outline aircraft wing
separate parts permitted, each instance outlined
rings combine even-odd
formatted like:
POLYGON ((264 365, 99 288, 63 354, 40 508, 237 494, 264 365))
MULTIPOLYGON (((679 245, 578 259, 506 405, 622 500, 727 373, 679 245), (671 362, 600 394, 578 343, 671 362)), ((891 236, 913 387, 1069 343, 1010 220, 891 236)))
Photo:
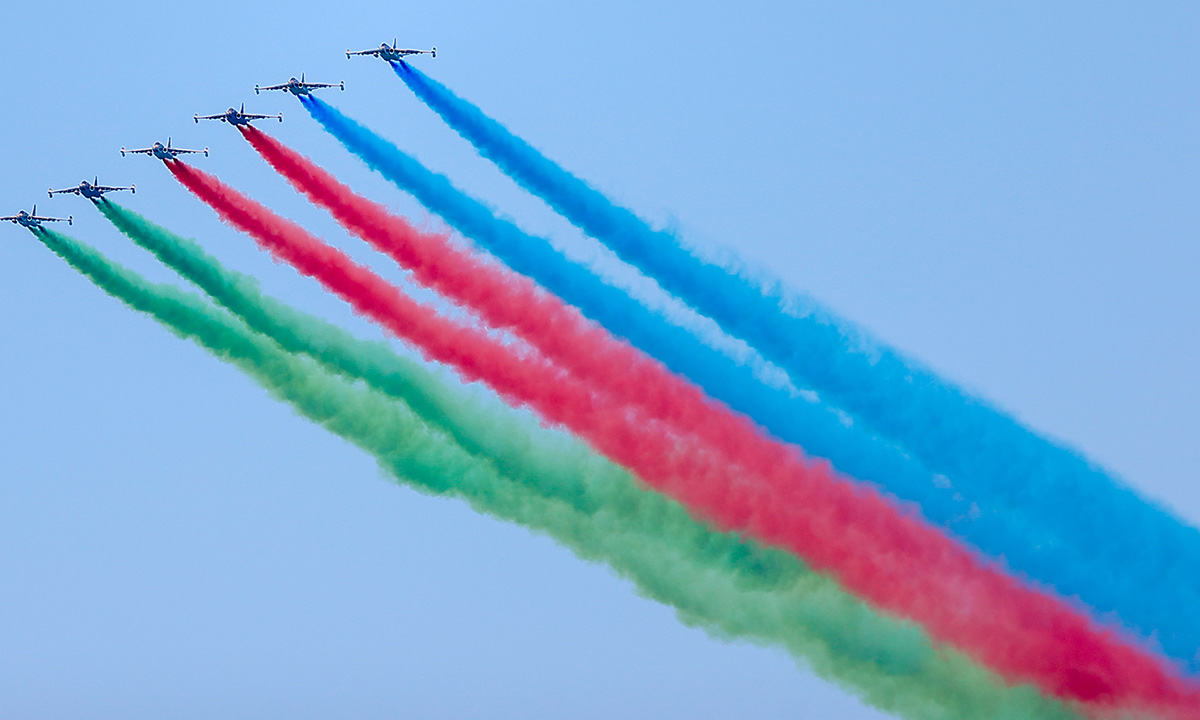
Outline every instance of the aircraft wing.
POLYGON ((361 51, 352 51, 348 50, 346 51, 347 57, 354 55, 368 55, 377 56, 381 51, 380 47, 372 49, 361 51))
POLYGON ((246 118, 250 120, 269 119, 274 119, 278 118, 282 119, 280 115, 257 114, 247 113, 240 113, 242 117, 246 118))
POLYGON ((68 189, 54 190, 52 189, 48 191, 51 197, 55 194, 59 194, 70 193, 79 194, 81 190, 77 187, 67 188, 68 189))
MULTIPOLYGON (((222 119, 224 116, 224 114, 216 114, 212 115, 208 115, 202 116, 198 115, 194 115, 194 119, 198 122, 199 119, 214 120, 222 119)), ((265 89, 271 89, 269 88, 262 88, 265 89)))
POLYGON ((285 84, 281 84, 269 86, 256 86, 256 92, 263 90, 282 90, 286 88, 288 84, 284 83, 285 84))
POLYGON ((31 215, 30 218, 39 222, 68 222, 68 224, 73 224, 73 217, 63 218, 58 218, 41 216, 31 215))
POLYGON ((4 217, 0 217, 0 221, 7 221, 16 223, 19 219, 18 216, 6 216, 4 217))
POLYGON ((305 85, 310 88, 320 88, 339 87, 341 84, 329 83, 320 83, 306 82, 305 85))
POLYGON ((115 191, 134 190, 134 186, 123 187, 113 186, 107 186, 93 185, 92 187, 96 190, 102 193, 107 192, 115 191))
POLYGON ((208 150, 196 150, 184 149, 172 147, 170 151, 175 154, 191 154, 202 153, 206 155, 208 154, 208 150))
POLYGON ((153 153, 153 148, 149 148, 128 150, 122 148, 122 154, 146 154, 148 155, 153 153))

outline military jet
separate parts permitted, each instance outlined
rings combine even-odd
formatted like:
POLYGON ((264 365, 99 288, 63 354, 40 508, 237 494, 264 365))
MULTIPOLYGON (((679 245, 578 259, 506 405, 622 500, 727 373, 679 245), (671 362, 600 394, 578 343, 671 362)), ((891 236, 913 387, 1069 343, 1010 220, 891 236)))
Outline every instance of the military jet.
POLYGON ((79 195, 94 201, 98 200, 107 192, 128 190, 136 194, 136 189, 134 185, 126 187, 110 186, 98 185, 98 176, 91 184, 84 180, 78 186, 59 190, 50 189, 48 193, 51 198, 56 194, 65 194, 67 193, 79 195))
POLYGON ((270 86, 255 86, 255 90, 256 94, 263 90, 281 90, 292 93, 297 96, 309 95, 313 89, 338 87, 344 92, 344 82, 335 84, 331 83, 312 83, 306 82, 303 73, 301 77, 298 81, 295 77, 291 77, 288 82, 282 84, 270 86))
POLYGON ((207 147, 202 150, 191 150, 172 147, 170 137, 166 146, 156 141, 151 147, 142 149, 128 150, 122 146, 121 151, 121 155, 132 154, 146 154, 162 160, 176 160, 178 155, 183 154, 203 153, 206 157, 210 154, 207 147))
POLYGON ((244 102, 239 110, 231 107, 223 113, 214 115, 208 115, 204 116, 194 115, 194 120, 197 124, 200 119, 221 121, 226 122, 235 127, 240 125, 249 126, 252 121, 266 119, 278 119, 281 123, 283 119, 282 113, 276 115, 254 114, 244 112, 244 102))
POLYGON ((27 228, 33 229, 40 227, 43 222, 68 222, 69 225, 74 223, 72 215, 65 219, 49 217, 38 216, 36 212, 36 205, 34 205, 32 212, 20 211, 15 216, 0 217, 0 221, 9 221, 27 228))
POLYGON ((353 51, 347 50, 346 53, 348 59, 353 55, 374 56, 387 61, 401 61, 405 56, 420 54, 429 54, 433 57, 436 57, 436 46, 429 51, 410 49, 401 49, 397 47, 397 41, 395 38, 391 47, 385 42, 381 44, 379 48, 360 51, 353 51))

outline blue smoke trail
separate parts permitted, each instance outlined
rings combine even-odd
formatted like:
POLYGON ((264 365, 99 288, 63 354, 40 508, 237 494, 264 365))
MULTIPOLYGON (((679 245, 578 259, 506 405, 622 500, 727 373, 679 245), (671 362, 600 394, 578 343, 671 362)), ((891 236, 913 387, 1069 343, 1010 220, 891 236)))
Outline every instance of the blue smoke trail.
MULTIPOLYGON (((1079 546, 1062 543, 1041 524, 975 507, 920 463, 895 447, 843 422, 843 416, 823 404, 795 397, 760 382, 749 368, 708 347, 690 333, 643 306, 584 267, 563 257, 546 239, 527 234, 511 222, 498 219, 491 209, 455 188, 445 176, 435 174, 385 140, 315 97, 301 96, 301 101, 315 120, 368 165, 516 271, 528 276, 618 336, 628 340, 676 372, 692 380, 711 396, 748 415, 778 438, 802 446, 810 455, 829 459, 838 470, 861 480, 874 483, 903 500, 918 503, 925 517, 1014 569, 1068 597, 1078 596, 1089 606, 1105 613, 1117 611, 1128 626, 1162 638, 1191 622, 1192 609, 1177 615, 1160 608, 1160 600, 1172 589, 1128 581, 1110 567, 1099 567, 1079 546)), ((1190 661, 1195 644, 1185 654, 1173 656, 1190 661)))

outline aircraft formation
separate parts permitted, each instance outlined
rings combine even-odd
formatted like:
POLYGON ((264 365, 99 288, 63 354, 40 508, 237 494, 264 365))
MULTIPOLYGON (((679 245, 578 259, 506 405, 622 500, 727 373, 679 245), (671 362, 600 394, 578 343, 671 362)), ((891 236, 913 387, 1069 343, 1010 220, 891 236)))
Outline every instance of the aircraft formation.
MULTIPOLYGON (((226 123, 234 127, 248 126, 254 121, 272 119, 283 122, 283 114, 265 114, 247 113, 243 102, 238 109, 231 107, 221 113, 209 115, 193 115, 194 122, 198 124, 200 120, 212 120, 226 123)), ((136 185, 116 186, 100 185, 97 176, 92 183, 84 180, 74 187, 48 190, 49 198, 62 194, 72 194, 86 198, 96 204, 106 193, 120 191, 136 192, 136 185)), ((345 82, 331 83, 308 82, 303 72, 298 80, 294 75, 287 82, 265 86, 255 85, 255 93, 259 95, 263 91, 283 91, 299 97, 309 95, 315 90, 335 87, 345 91, 345 82)), ((410 56, 425 54, 436 57, 436 47, 426 50, 399 48, 397 38, 390 45, 384 41, 379 47, 358 51, 346 50, 346 57, 356 56, 375 57, 389 62, 398 61, 410 56)), ((169 137, 167 143, 156 142, 145 148, 134 149, 120 148, 121 156, 140 154, 166 161, 176 160, 180 155, 197 154, 209 155, 209 147, 198 150, 175 147, 169 137)), ((32 211, 21 210, 15 215, 0 217, 0 221, 8 221, 26 228, 35 229, 47 222, 62 222, 73 223, 73 217, 63 218, 39 216, 35 204, 32 211)))
MULTIPOLYGON (((292 265, 416 351, 581 438, 660 499, 732 533, 701 546, 734 548, 743 536, 799 560, 786 584, 740 596, 747 564, 690 552, 707 526, 675 523, 656 538, 664 513, 622 491, 609 494, 620 506, 593 529, 583 529, 595 502, 567 501, 524 515, 503 510, 522 494, 494 493, 490 479, 456 486, 441 469, 421 486, 437 494, 452 486, 478 509, 539 529, 593 560, 599 558, 719 636, 754 636, 827 659, 869 701, 916 716, 1070 718, 1128 716, 1200 720, 1200 689, 1182 670, 1200 644, 1200 624, 1173 629, 1200 604, 1200 588, 1155 581, 1177 575, 1181 562, 1200 568, 1200 535, 1184 549, 1188 529, 1088 461, 1019 424, 826 311, 792 313, 773 284, 707 260, 559 166, 448 88, 412 72, 398 58, 427 52, 399 48, 395 42, 354 54, 390 61, 409 88, 494 164, 567 220, 781 369, 832 400, 825 406, 759 380, 753 368, 707 344, 536 235, 526 232, 383 138, 310 96, 345 83, 309 83, 304 76, 263 88, 297 95, 328 134, 499 262, 478 262, 442 232, 427 233, 355 191, 300 153, 249 127, 255 121, 283 118, 237 110, 195 117, 240 127, 265 161, 348 231, 397 262, 418 282, 482 321, 462 323, 419 301, 307 230, 177 157, 196 151, 162 144, 120 152, 159 158, 189 191, 278 260, 292 265), (803 620, 742 624, 746 615, 777 615, 778 603, 804 602, 805 595, 819 599, 803 620), (612 532, 645 536, 652 555, 605 551, 612 532), (1080 526, 1077 511, 1059 523, 1060 508, 1082 498, 1101 521, 1080 526), (658 559, 694 564, 670 579, 655 571, 658 559), (1104 544, 1119 525, 1136 525, 1140 535, 1104 544), (1130 632, 1100 622, 1122 613, 1130 632), (706 585, 706 578, 729 571, 728 585, 706 585), (877 663, 896 647, 906 662, 877 663), (524 348, 490 334, 508 331, 524 348), (1148 587, 1142 595, 1126 596, 1130 584, 1148 587), (580 521, 547 520, 579 512, 580 521), (974 526, 962 518, 994 518, 974 526), (1075 568, 1097 568, 1081 579, 1075 568)), ((336 406, 362 433, 328 428, 390 462, 401 446, 372 444, 381 405, 365 406, 350 395, 287 390, 324 384, 325 370, 287 372, 285 382, 270 379, 282 358, 305 354, 349 381, 392 395, 367 374, 343 369, 379 364, 318 326, 266 303, 197 247, 105 203, 109 221, 247 322, 241 330, 106 264, 40 226, 65 219, 24 212, 2 218, 36 232, 48 247, 88 274, 105 291, 231 360, 227 342, 211 343, 185 327, 201 323, 226 338, 242 331, 255 356, 242 367, 306 416, 323 423, 336 406), (323 337, 315 347, 300 335, 323 337)), ((455 476, 469 466, 488 476, 496 464, 457 439, 441 412, 413 409, 410 437, 437 442, 463 460, 440 464, 455 476)), ((101 185, 96 181, 48 193, 81 195, 99 204, 105 193, 136 189, 101 185)), ((411 387, 439 387, 401 369, 411 387)), ((788 568, 765 555, 754 566, 788 568)), ((519 453, 538 443, 514 436, 519 453)), ((512 420, 496 415, 496 427, 504 431, 512 420)))

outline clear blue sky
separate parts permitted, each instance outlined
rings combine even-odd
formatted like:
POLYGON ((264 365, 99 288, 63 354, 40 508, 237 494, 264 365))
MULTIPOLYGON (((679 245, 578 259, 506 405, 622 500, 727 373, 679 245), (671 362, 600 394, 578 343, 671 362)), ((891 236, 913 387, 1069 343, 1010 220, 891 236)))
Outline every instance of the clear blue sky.
MULTIPOLYGON (((36 201, 41 212, 77 216, 72 233, 157 278, 171 278, 77 198, 47 200, 45 190, 92 178, 139 188, 122 202, 191 237, 290 302, 379 337, 315 285, 272 263, 178 187, 157 162, 117 154, 171 136, 179 146, 213 148, 198 163, 398 278, 398 274, 291 192, 226 125, 188 122, 245 100, 249 111, 285 112, 285 123, 267 126, 366 193, 426 223, 428 216, 326 138, 291 97, 251 92, 295 74, 348 85, 328 99, 569 251, 612 265, 592 243, 521 192, 413 99, 384 64, 341 54, 389 40, 440 51, 419 66, 648 219, 677 226, 701 249, 731 248, 1048 433, 1078 447, 1196 524, 1200 521, 1200 387, 1195 364, 1200 352, 1200 11, 1194 3, 1002 3, 987 9, 955 3, 900 4, 651 2, 333 3, 309 6, 247 3, 27 3, 5 8, 0 208, 7 214, 36 201)), ((851 696, 810 676, 781 651, 721 643, 680 625, 669 610, 640 598, 602 567, 583 564, 547 540, 388 484, 364 454, 299 419, 235 371, 102 295, 17 227, 0 228, 0 714, 7 718, 608 717, 873 717, 851 696)))

